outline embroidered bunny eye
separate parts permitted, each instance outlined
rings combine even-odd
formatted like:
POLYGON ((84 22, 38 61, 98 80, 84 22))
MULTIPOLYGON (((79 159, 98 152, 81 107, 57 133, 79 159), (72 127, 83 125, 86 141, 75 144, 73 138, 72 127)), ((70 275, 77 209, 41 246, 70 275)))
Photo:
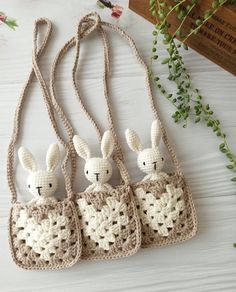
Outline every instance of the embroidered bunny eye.
POLYGON ((109 170, 107 170, 106 172, 108 175, 109 171, 109 170))
POLYGON ((87 169, 86 174, 88 174, 88 170, 87 169))
POLYGON ((52 186, 52 184, 50 182, 49 185, 50 189, 52 186))
POLYGON ((162 156, 162 161, 164 161, 164 158, 162 156))
POLYGON ((30 185, 28 185, 28 188, 30 188, 30 185))
POLYGON ((144 161, 143 163, 144 167, 146 164, 144 161))

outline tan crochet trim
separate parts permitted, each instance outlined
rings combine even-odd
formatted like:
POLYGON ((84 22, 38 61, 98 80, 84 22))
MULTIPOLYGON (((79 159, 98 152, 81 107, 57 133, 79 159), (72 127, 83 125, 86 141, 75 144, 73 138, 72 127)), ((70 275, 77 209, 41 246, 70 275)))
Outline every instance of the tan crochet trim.
MULTIPOLYGON (((13 133, 8 150, 7 169, 7 177, 10 190, 12 197, 12 207, 10 212, 9 225, 9 240, 13 259, 18 266, 27 269, 57 269, 71 266, 77 262, 81 253, 81 237, 76 209, 72 201, 73 195, 71 184, 72 180, 67 173, 67 164, 73 153, 63 139, 58 129, 54 114, 50 95, 45 82, 38 66, 38 59, 45 48, 50 36, 52 28, 52 23, 47 19, 41 18, 35 21, 33 57, 32 60, 33 66, 19 99, 15 114, 13 133), (20 134, 20 126, 22 113, 27 91, 34 76, 35 75, 39 83, 50 120, 54 130, 60 142, 64 147, 66 151, 66 155, 62 165, 62 170, 65 180, 67 198, 60 202, 52 201, 46 205, 38 205, 32 202, 25 204, 17 202, 17 194, 14 179, 14 158, 15 146, 20 134), (38 49, 38 40, 39 28, 42 24, 47 26, 47 31, 41 44, 38 49)), ((68 136, 70 136, 70 130, 63 121, 68 136)), ((63 120, 63 115, 61 115, 61 120, 63 120)))
POLYGON ((76 197, 77 202, 80 225, 82 228, 82 240, 83 244, 82 253, 82 258, 90 260, 99 259, 112 259, 129 256, 137 252, 141 243, 141 233, 139 220, 133 196, 132 189, 128 186, 118 186, 108 193, 109 192, 88 192, 78 193, 76 197))

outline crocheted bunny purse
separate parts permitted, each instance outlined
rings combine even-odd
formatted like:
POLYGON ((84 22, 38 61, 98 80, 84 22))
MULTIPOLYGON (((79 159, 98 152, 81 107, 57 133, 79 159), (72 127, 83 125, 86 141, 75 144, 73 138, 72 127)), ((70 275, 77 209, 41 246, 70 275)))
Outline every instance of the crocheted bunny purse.
POLYGON ((129 148, 138 154, 137 162, 139 169, 146 174, 141 182, 134 184, 135 199, 141 222, 142 228, 142 247, 147 247, 163 245, 179 242, 192 237, 196 233, 196 228, 194 215, 195 213, 190 193, 183 176, 179 172, 168 174, 162 171, 164 164, 164 158, 159 149, 159 145, 162 136, 162 132, 158 120, 153 120, 151 128, 151 136, 152 148, 142 149, 141 141, 137 133, 130 129, 126 129, 126 138, 129 148))
POLYGON ((8 148, 7 171, 8 184, 12 197, 12 206, 10 210, 9 221, 9 240, 12 257, 15 263, 19 266, 25 269, 43 270, 50 269, 57 269, 69 267, 73 265, 79 260, 81 252, 81 237, 76 207, 72 199, 73 193, 71 190, 71 180, 66 173, 66 163, 69 159, 70 153, 66 145, 61 138, 58 131, 57 126, 51 106, 51 102, 46 87, 45 83, 40 73, 37 63, 37 59, 39 55, 43 50, 48 40, 51 30, 51 24, 49 20, 45 19, 38 19, 35 24, 34 39, 36 43, 38 31, 40 25, 47 25, 47 31, 43 41, 38 51, 36 44, 33 57, 33 68, 24 88, 15 112, 15 120, 12 138, 8 148), (30 151, 23 147, 18 150, 18 157, 23 168, 29 172, 27 180, 27 188, 33 197, 33 199, 25 203, 18 201, 18 197, 14 179, 14 154, 16 145, 20 132, 20 126, 22 109, 26 94, 26 90, 29 86, 34 74, 39 82, 52 125, 58 138, 65 148, 66 154, 62 164, 62 171, 65 178, 67 197, 60 202, 53 196, 57 189, 58 181, 54 172, 60 159, 60 152, 57 144, 50 145, 46 157, 47 170, 42 170, 38 169, 34 158, 30 151))
MULTIPOLYGON (((72 70, 72 78, 76 96, 82 109, 95 129, 101 142, 101 146, 102 157, 93 157, 87 143, 79 136, 74 136, 73 141, 68 137, 70 148, 77 151, 78 156, 85 160, 84 174, 91 183, 85 191, 77 193, 75 199, 77 204, 78 216, 82 232, 82 259, 112 259, 119 258, 131 255, 137 252, 141 244, 141 228, 137 210, 135 204, 133 192, 127 170, 123 161, 122 152, 116 136, 114 128, 111 123, 111 112, 109 108, 108 96, 106 80, 104 80, 104 92, 108 113, 108 118, 110 131, 103 133, 83 103, 83 98, 81 97, 77 78, 76 76, 81 43, 84 38, 95 30, 100 24, 100 18, 98 14, 94 13, 90 13, 81 19, 77 29, 76 36, 66 43, 59 52, 54 62, 50 81, 53 103, 57 103, 55 86, 56 68, 59 64, 59 62, 71 48, 75 47, 76 56, 72 70), (123 182, 117 186, 111 186, 108 182, 112 174, 112 167, 109 159, 111 156, 116 165, 123 182)), ((104 42, 106 45, 105 34, 100 30, 104 42)), ((72 164, 76 165, 73 161, 75 155, 71 155, 72 164)), ((104 64, 106 68, 108 64, 104 64)))
POLYGON ((103 136, 101 142, 101 147, 102 157, 91 157, 91 153, 86 142, 77 135, 73 139, 74 146, 78 155, 85 160, 84 172, 86 177, 92 184, 86 188, 85 192, 77 194, 78 213, 81 227, 82 227, 82 239, 83 243, 82 258, 87 259, 105 259, 116 258, 130 255, 137 251, 140 245, 139 232, 139 222, 135 208, 135 204, 131 197, 132 191, 130 185, 123 185, 113 188, 108 182, 112 175, 112 166, 108 159, 112 154, 114 146, 114 140, 110 131, 106 131, 103 136))

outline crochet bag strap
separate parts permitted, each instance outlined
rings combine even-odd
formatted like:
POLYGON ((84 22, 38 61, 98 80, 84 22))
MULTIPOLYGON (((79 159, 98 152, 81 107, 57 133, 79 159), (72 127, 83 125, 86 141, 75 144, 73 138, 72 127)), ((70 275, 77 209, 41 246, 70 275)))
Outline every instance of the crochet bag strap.
MULTIPOLYGON (((118 142, 115 131, 112 117, 111 108, 108 96, 107 79, 107 75, 109 71, 109 59, 108 54, 109 54, 107 37, 104 31, 100 25, 100 18, 98 14, 92 12, 87 15, 81 19, 77 27, 77 31, 76 36, 69 40, 62 48, 59 52, 53 64, 52 68, 50 81, 50 85, 52 100, 54 107, 56 108, 58 103, 57 103, 55 87, 56 69, 60 61, 64 57, 68 50, 75 46, 76 48, 76 54, 74 63, 72 71, 72 78, 77 98, 83 110, 94 127, 101 141, 102 132, 90 113, 89 113, 84 104, 79 90, 78 84, 76 80, 76 73, 78 65, 80 49, 80 40, 84 38, 97 28, 101 34, 103 42, 104 48, 104 55, 105 59, 104 64, 105 67, 103 79, 104 81, 104 94, 107 106, 108 118, 109 122, 109 126, 115 140, 115 154, 112 156, 119 170, 122 180, 126 184, 130 184, 130 178, 127 170, 124 164, 123 160, 123 156, 120 145, 118 142)), ((73 147, 72 139, 69 140, 70 147, 74 148, 73 147)))
POLYGON ((33 65, 22 91, 16 108, 14 120, 13 131, 10 143, 8 147, 7 168, 7 175, 8 185, 10 190, 11 196, 11 200, 12 204, 17 203, 17 193, 15 184, 14 179, 14 168, 15 150, 15 146, 18 140, 20 133, 20 126, 22 118, 22 112, 25 100, 26 100, 26 94, 32 81, 35 74, 38 81, 39 81, 40 87, 50 120, 57 137, 61 144, 65 147, 66 153, 65 158, 62 164, 62 172, 65 179, 65 183, 67 195, 67 199, 71 199, 73 195, 71 184, 71 180, 67 173, 66 167, 70 157, 70 153, 68 145, 64 142, 58 130, 54 115, 52 106, 46 84, 41 73, 37 62, 39 58, 42 54, 45 49, 51 34, 52 28, 52 24, 48 19, 44 18, 40 18, 35 21, 33 36, 33 48, 32 63, 33 65), (43 39, 41 43, 38 48, 38 42, 39 26, 46 25, 47 29, 43 39))
MULTIPOLYGON (((148 94, 150 105, 153 113, 154 119, 156 119, 159 121, 162 132, 163 139, 164 143, 167 148, 177 173, 182 176, 182 171, 178 160, 174 150, 170 142, 165 129, 161 121, 160 116, 156 107, 155 104, 152 92, 150 80, 149 71, 147 66, 143 59, 142 59, 134 41, 127 33, 118 26, 113 24, 101 21, 100 24, 101 27, 104 26, 116 32, 123 38, 127 41, 132 50, 132 51, 136 58, 139 64, 144 68, 145 76, 145 82, 148 94)), ((106 76, 105 82, 107 82, 108 72, 105 74, 105 78, 106 76)), ((104 47, 104 50, 106 54, 107 47, 104 47)), ((109 54, 107 54, 107 58, 104 58, 109 60, 109 54)))

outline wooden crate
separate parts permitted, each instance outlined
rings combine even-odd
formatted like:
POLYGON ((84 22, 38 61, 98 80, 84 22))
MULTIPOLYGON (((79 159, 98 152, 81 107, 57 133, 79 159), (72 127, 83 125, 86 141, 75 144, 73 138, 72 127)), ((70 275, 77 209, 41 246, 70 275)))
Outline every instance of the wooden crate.
MULTIPOLYGON (((192 35, 186 42, 190 47, 211 60, 236 76, 236 5, 228 5, 223 7, 205 24, 202 27, 197 35, 192 35)), ((203 0, 190 14, 187 18, 185 23, 182 28, 183 33, 189 32, 189 27, 194 27, 195 20, 200 16, 202 16, 204 11, 210 8, 212 1, 210 0, 203 0)), ((149 8, 149 0, 144 0, 140 1, 136 0, 129 0, 129 8, 153 23, 155 23, 155 19, 151 15, 149 8)), ((174 11, 168 18, 171 25, 170 31, 171 33, 175 32, 180 22, 177 18, 174 11)))

